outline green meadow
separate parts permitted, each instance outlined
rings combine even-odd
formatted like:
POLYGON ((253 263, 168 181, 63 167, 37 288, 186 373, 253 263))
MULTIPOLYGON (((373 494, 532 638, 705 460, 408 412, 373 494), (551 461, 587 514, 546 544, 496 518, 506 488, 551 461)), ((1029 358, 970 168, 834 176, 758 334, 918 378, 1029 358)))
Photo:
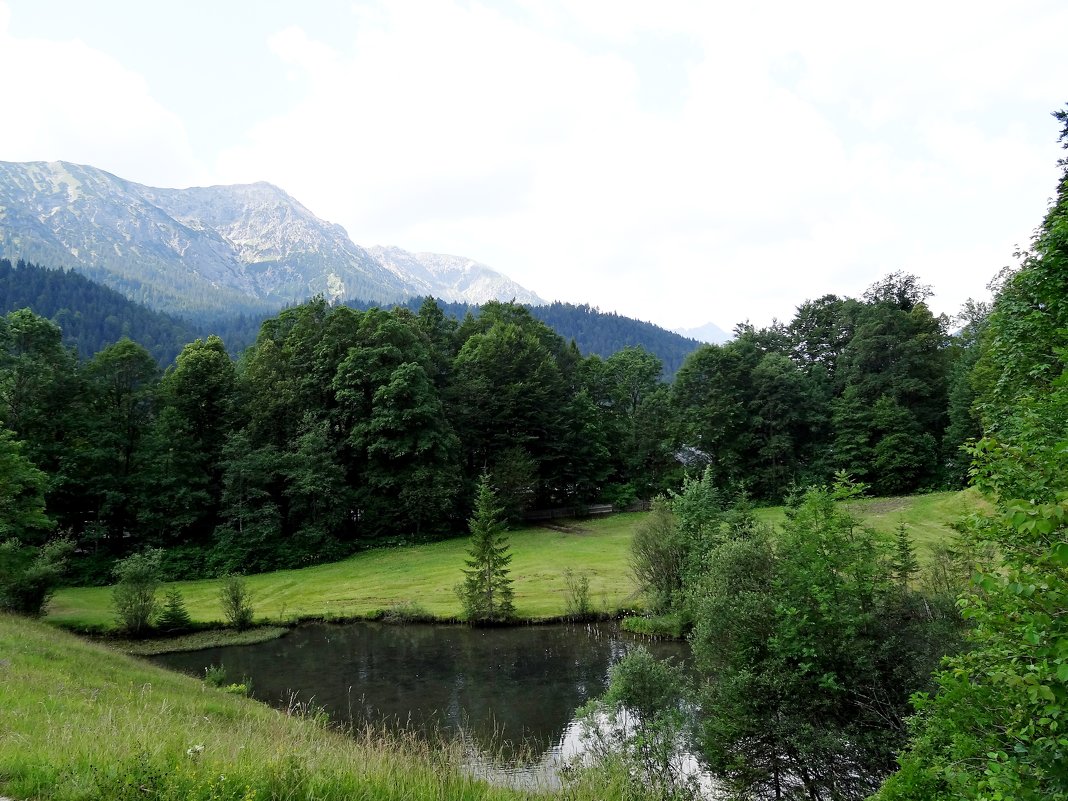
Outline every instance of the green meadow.
MULTIPOLYGON (((396 605, 415 604, 435 619, 455 620, 462 612, 453 588, 461 580, 468 539, 460 537, 436 543, 367 551, 336 563, 248 576, 257 623, 287 625, 307 618, 336 620, 374 617, 396 605)), ((629 547, 633 533, 645 516, 638 512, 582 521, 565 521, 551 527, 527 527, 509 533, 517 615, 524 620, 548 620, 565 614, 565 569, 588 574, 592 601, 596 610, 611 613, 640 606, 641 601, 629 568, 629 547)), ((893 498, 861 499, 850 508, 865 523, 888 533, 904 522, 913 537, 922 559, 935 544, 952 536, 951 522, 983 504, 974 490, 893 498)), ((60 589, 50 605, 47 621, 75 629, 107 630, 114 627, 109 587, 88 587, 60 589)), ((180 590, 193 620, 207 625, 224 621, 218 599, 220 580, 202 580, 171 583, 180 590)), ((757 517, 775 526, 785 518, 783 506, 756 509, 757 517)))

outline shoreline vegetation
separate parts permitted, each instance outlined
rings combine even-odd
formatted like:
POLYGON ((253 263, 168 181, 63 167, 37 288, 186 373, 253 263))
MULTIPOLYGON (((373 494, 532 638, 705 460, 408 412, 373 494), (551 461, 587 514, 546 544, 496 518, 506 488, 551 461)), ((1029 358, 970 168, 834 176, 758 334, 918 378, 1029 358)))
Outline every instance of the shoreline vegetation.
MULTIPOLYGON (((112 647, 130 654, 147 655, 277 639, 301 623, 370 621, 463 624, 455 589, 469 540, 460 537, 440 542, 365 551, 339 562, 299 569, 251 575, 246 578, 255 608, 254 626, 241 632, 226 627, 217 596, 223 579, 171 582, 161 589, 179 589, 193 621, 193 631, 173 635, 157 632, 151 637, 124 639, 118 631, 111 610, 111 587, 63 588, 56 593, 45 622, 107 642, 112 647)), ((645 513, 622 513, 611 517, 568 521, 551 527, 530 526, 509 532, 516 583, 516 615, 511 625, 531 625, 569 621, 565 606, 565 570, 588 576, 592 611, 588 619, 623 619, 622 627, 633 635, 655 637, 680 637, 683 632, 677 620, 644 616, 630 565, 630 542, 645 513)), ((901 497, 860 499, 849 506, 862 522, 886 533, 905 523, 923 560, 935 547, 953 538, 952 522, 986 504, 974 490, 901 497)), ((783 521, 786 510, 782 506, 755 508, 756 517, 771 526, 783 521)))
MULTIPOLYGON (((301 704, 279 711, 252 699, 210 686, 203 681, 164 669, 36 621, 0 613, 0 797, 57 801, 157 799, 218 801, 311 798, 327 801, 358 798, 373 801, 443 798, 471 801, 566 797, 561 791, 534 792, 493 785, 466 770, 460 743, 438 743, 372 729, 344 731, 329 723, 326 715, 301 704)), ((618 796, 617 777, 589 777, 568 788, 567 798, 579 801, 618 796)))

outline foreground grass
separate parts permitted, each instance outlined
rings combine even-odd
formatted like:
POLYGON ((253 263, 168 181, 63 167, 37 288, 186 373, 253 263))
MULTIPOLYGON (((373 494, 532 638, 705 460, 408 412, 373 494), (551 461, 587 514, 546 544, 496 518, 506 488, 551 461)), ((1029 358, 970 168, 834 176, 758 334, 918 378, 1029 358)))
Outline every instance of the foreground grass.
MULTIPOLYGON (((248 576, 257 623, 289 624, 306 618, 340 619, 373 617, 394 606, 413 602, 435 619, 456 619, 462 611, 453 589, 461 579, 468 542, 465 537, 432 544, 370 551, 333 564, 248 576)), ((640 602, 629 566, 629 544, 644 515, 638 512, 587 521, 568 521, 557 528, 529 527, 510 533, 517 616, 529 620, 551 619, 565 614, 565 569, 588 573, 592 601, 597 611, 612 613, 633 607, 640 602)), ((951 523, 983 502, 971 491, 894 498, 864 499, 852 505, 853 512, 871 526, 890 533, 904 521, 923 559, 933 545, 952 537, 951 523)), ((58 592, 51 605, 48 620, 65 626, 88 629, 112 629, 111 592, 109 588, 69 588, 58 592)), ((170 584, 180 590, 193 619, 200 623, 222 623, 218 579, 170 584)), ((775 525, 784 519, 783 507, 757 509, 758 517, 775 525)))
MULTIPOLYGON (((0 794, 14 798, 65 801, 152 799, 192 801, 250 801, 254 799, 381 800, 462 799, 501 801, 535 796, 488 785, 465 774, 459 767, 460 753, 456 747, 435 748, 412 738, 392 738, 371 733, 349 737, 330 728, 322 718, 285 714, 241 696, 228 695, 189 677, 171 673, 36 622, 0 614, 0 794)), ((608 787, 573 787, 568 797, 578 800, 601 798, 608 787)))

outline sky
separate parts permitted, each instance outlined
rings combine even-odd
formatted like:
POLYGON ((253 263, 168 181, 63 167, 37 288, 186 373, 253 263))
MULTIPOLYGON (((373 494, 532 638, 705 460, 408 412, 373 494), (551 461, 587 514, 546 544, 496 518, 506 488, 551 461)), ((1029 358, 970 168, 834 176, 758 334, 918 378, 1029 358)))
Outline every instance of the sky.
POLYGON ((611 0, 318 2, 213 0, 0 0, 0 161, 63 160, 93 165, 135 182, 168 187, 270 181, 321 217, 344 226, 355 243, 467 256, 500 271, 547 299, 589 304, 672 328, 790 320, 799 303, 828 293, 855 296, 883 276, 901 269, 932 285, 934 311, 953 315, 967 298, 984 299, 990 279, 1029 243, 1059 179, 1058 126, 1049 114, 1068 103, 1068 60, 1063 51, 1068 2, 901 1, 894 4, 611 0))

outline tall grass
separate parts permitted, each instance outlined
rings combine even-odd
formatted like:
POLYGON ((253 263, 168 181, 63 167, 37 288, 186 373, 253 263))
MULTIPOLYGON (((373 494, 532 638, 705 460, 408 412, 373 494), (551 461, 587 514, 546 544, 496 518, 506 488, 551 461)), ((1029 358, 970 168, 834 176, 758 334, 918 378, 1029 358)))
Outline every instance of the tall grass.
MULTIPOLYGON (((54 799, 58 801, 160 799, 167 801, 340 800, 500 799, 553 798, 487 784, 463 772, 461 746, 438 747, 413 736, 389 735, 371 729, 345 734, 332 727, 325 717, 294 706, 287 715, 246 698, 221 692, 195 679, 174 674, 34 622, 0 614, 0 794, 19 799, 54 799)), ((577 800, 602 798, 606 786, 599 780, 568 788, 566 797, 577 800)))

